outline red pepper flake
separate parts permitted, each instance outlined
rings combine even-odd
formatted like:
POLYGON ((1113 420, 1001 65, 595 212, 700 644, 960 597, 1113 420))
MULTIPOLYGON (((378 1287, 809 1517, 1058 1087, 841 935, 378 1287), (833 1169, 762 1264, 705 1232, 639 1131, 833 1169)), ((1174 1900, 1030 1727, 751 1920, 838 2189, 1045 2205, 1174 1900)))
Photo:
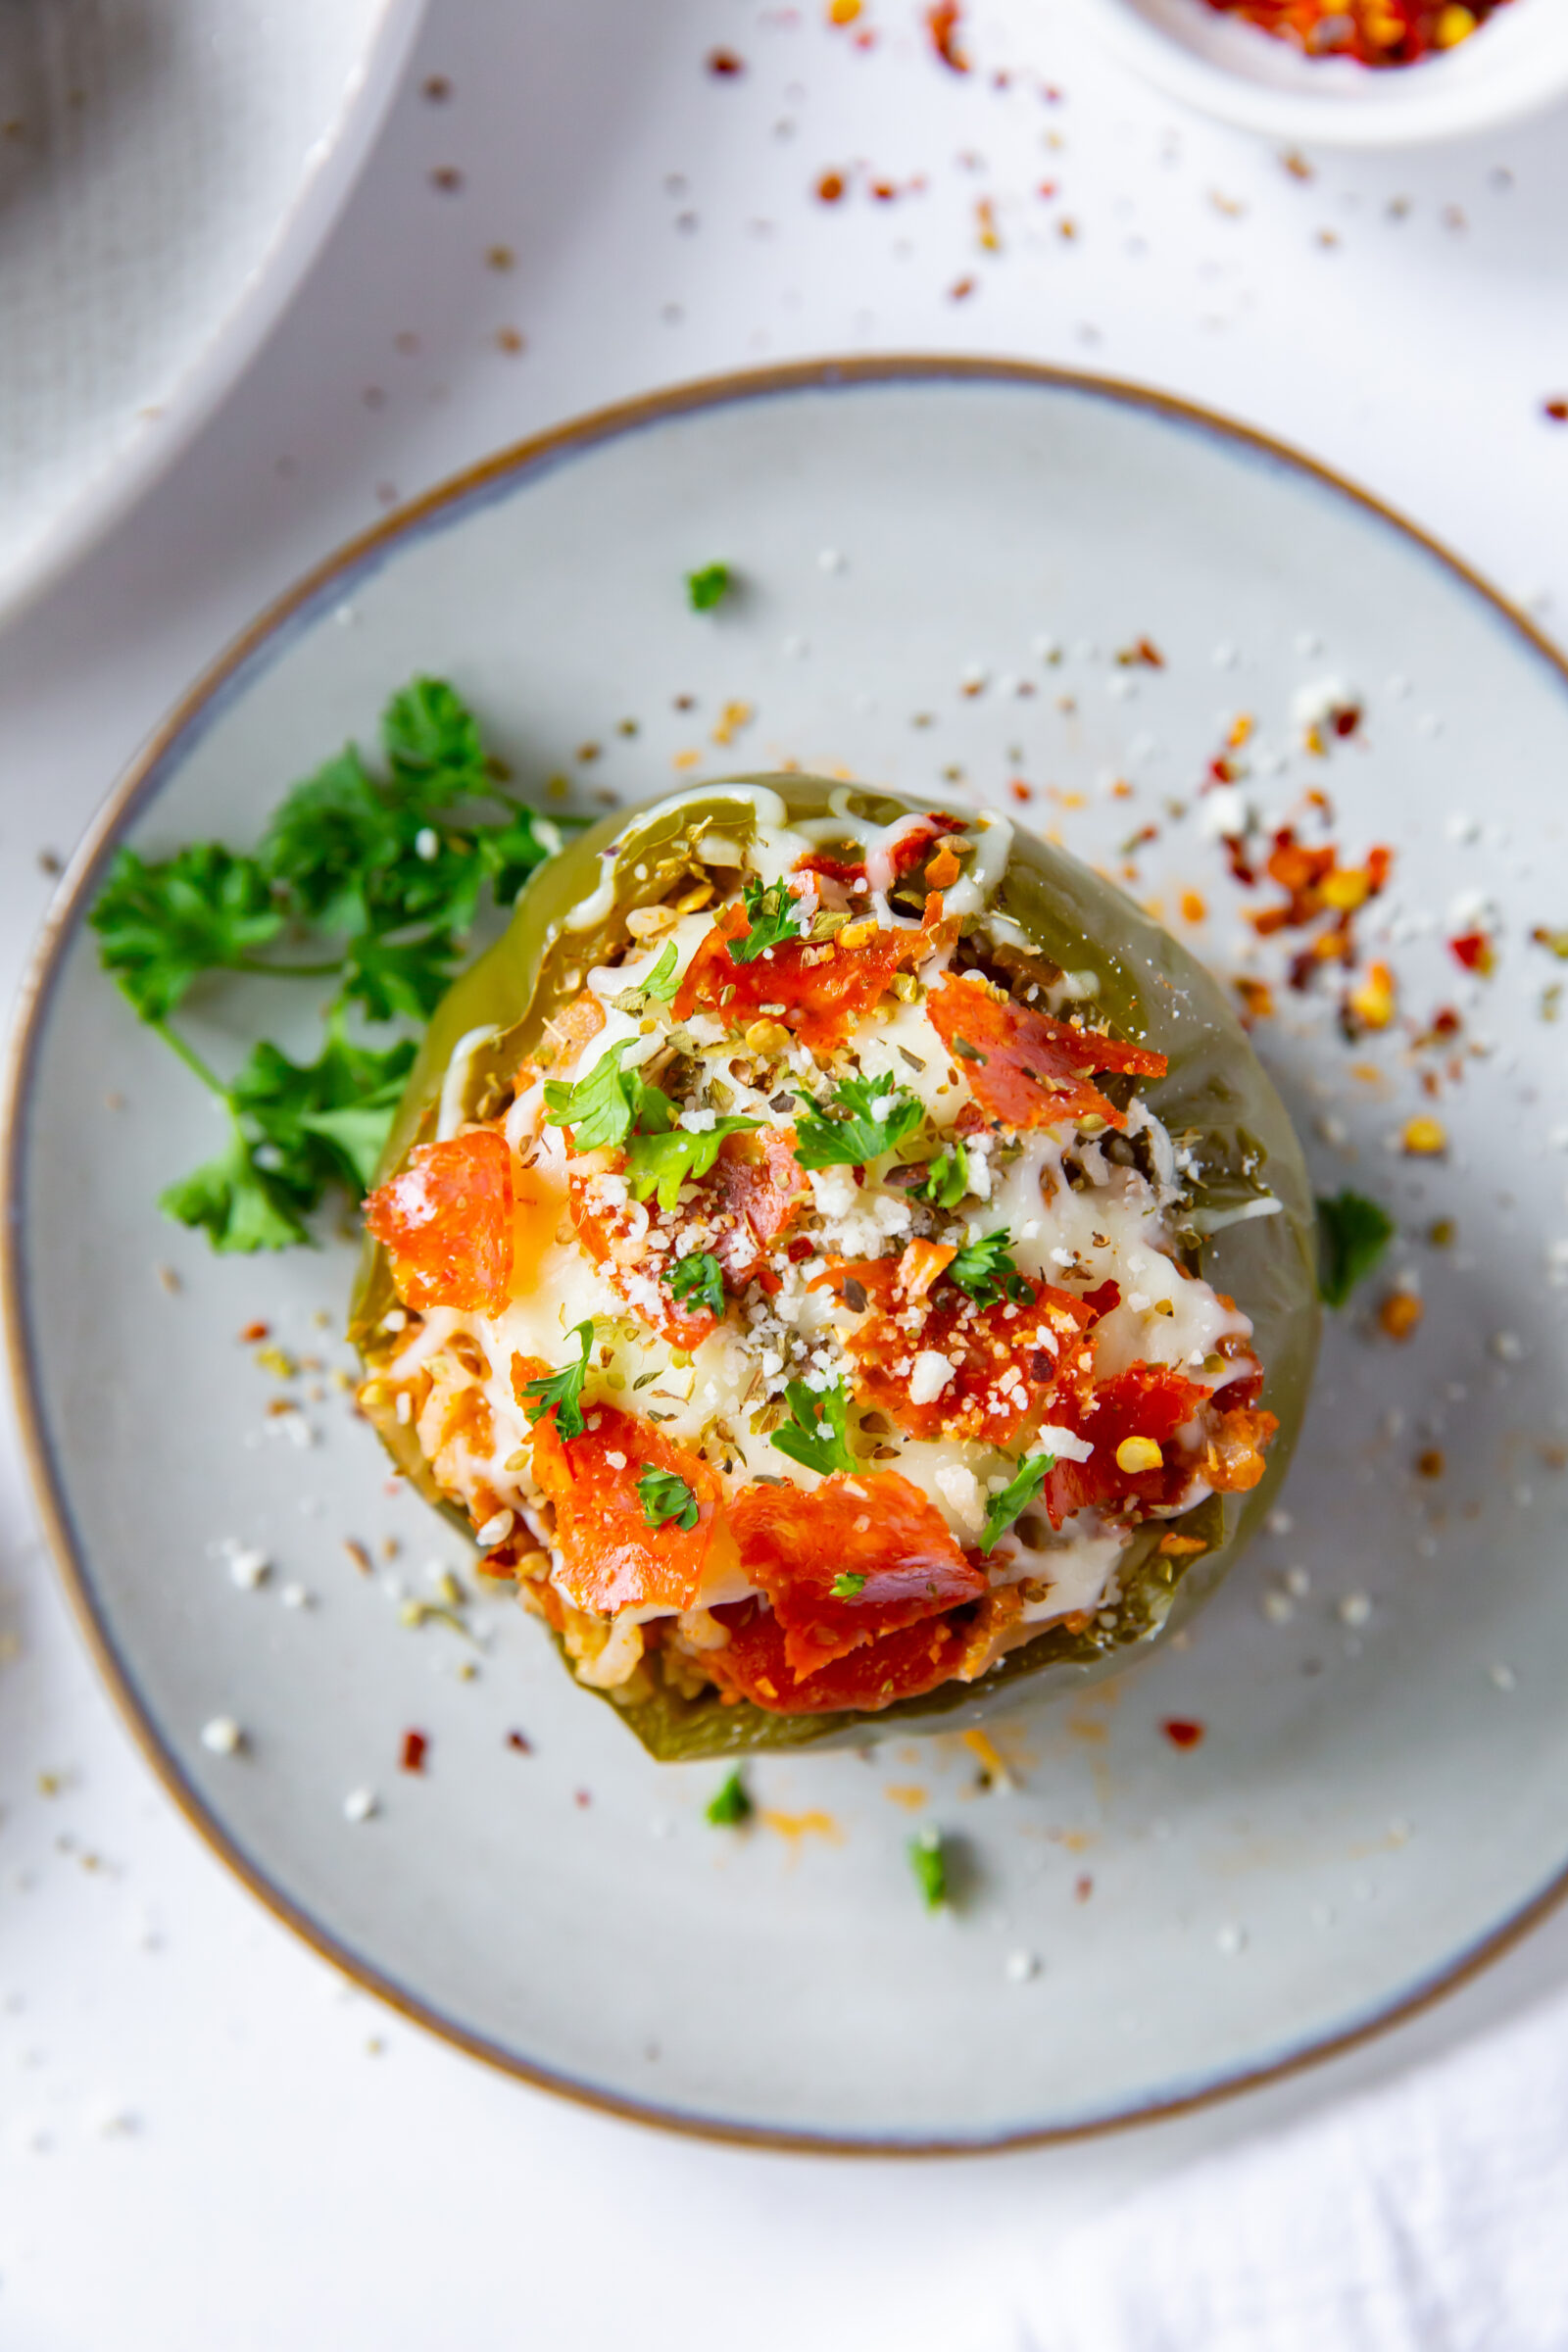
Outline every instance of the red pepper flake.
POLYGON ((966 276, 956 281, 949 291, 949 298, 956 302, 967 299, 975 290, 976 281, 972 276, 966 276))
POLYGON ((1115 657, 1118 665, 1126 667, 1141 665, 1160 669, 1165 666, 1163 656, 1147 636, 1143 636, 1130 645, 1118 651, 1115 657))
POLYGON ((531 1741, 519 1730, 510 1730, 506 1735, 506 1744, 508 1748, 516 1753, 527 1755, 533 1752, 531 1741))
POLYGON ((819 201, 829 204, 840 202, 846 193, 846 182, 842 174, 834 171, 827 171, 822 173, 816 182, 815 193, 819 201))
POLYGON ((744 62, 735 52, 724 48, 717 48, 710 52, 707 60, 707 70, 712 75, 719 78, 733 78, 742 75, 746 70, 744 62))
POLYGON ((927 10, 925 24, 933 49, 942 63, 955 73, 965 74, 970 71, 968 59, 956 45, 962 11, 958 0, 935 0, 927 10))
POLYGON ((574 1802, 580 1808, 588 1808, 592 1802, 591 1792, 584 1788, 580 1788, 574 1791, 574 1802))
POLYGON ((1089 1901, 1094 1889, 1094 1878, 1088 1873, 1077 1876, 1074 1886, 1074 1899, 1080 1903, 1089 1901))
POLYGON ((1450 938, 1447 945, 1456 961, 1465 969, 1484 977, 1490 976, 1495 966, 1495 957, 1492 943, 1485 933, 1477 931, 1450 938))
POLYGON ((787 1251, 788 1260, 793 1263, 800 1263, 812 1256, 817 1246, 810 1238, 799 1237, 788 1245, 787 1251))
POLYGON ((1205 1735, 1205 1726, 1200 1722, 1189 1719, 1172 1718, 1164 1720, 1160 1727, 1165 1737, 1174 1747, 1185 1750, 1195 1747, 1201 1742, 1205 1735))
POLYGON ((1544 416, 1553 422, 1568 422, 1568 397, 1557 396, 1547 399, 1543 405, 1544 416))
POLYGON ((1009 792, 1014 801, 1022 805, 1027 805, 1033 798, 1033 788, 1024 780, 1015 778, 1009 783, 1009 792))
POLYGON ((408 1773, 421 1774, 424 1768, 424 1760, 429 1744, 427 1736, 416 1730, 410 1730, 404 1734, 400 1759, 401 1769, 408 1773))
POLYGON ((238 1335, 240 1343, 247 1345, 259 1344, 267 1341, 270 1335, 270 1325, 265 1321, 253 1321, 245 1326, 238 1335))
POLYGON ((432 186, 440 192, 450 194, 460 192, 464 185, 464 176, 461 171, 453 167, 439 167, 431 171, 429 176, 432 186))

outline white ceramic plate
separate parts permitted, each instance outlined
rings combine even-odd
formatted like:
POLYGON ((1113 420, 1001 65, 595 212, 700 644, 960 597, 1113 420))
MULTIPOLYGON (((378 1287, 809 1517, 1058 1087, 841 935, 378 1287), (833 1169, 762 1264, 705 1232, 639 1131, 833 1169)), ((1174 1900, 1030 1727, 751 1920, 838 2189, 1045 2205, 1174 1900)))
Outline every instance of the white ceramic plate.
POLYGON ((1076 0, 1089 22, 1134 70, 1182 102, 1271 138, 1366 149, 1407 147, 1475 135, 1545 110, 1568 93, 1568 15, 1557 0, 1513 0, 1457 48, 1409 68, 1367 70, 1348 60, 1307 58, 1288 43, 1216 13, 1200 0, 1076 0))
POLYGON ((306 272, 351 184, 400 76, 423 5, 414 0, 0 0, 0 618, 35 594, 123 512, 192 435, 251 357, 306 272))
MULTIPOLYGON (((1559 1891, 1568 1855, 1568 1578, 1563 1574, 1564 1200, 1567 1056, 1538 1007, 1557 964, 1528 932, 1568 919, 1561 779, 1568 770, 1568 690, 1556 659, 1456 564, 1349 490, 1239 430, 1135 391, 1024 369, 942 362, 810 368, 666 395, 505 457, 352 548, 270 614, 194 692, 119 793, 72 876, 45 948, 17 1062, 10 1140, 12 1340, 42 1504, 96 1652, 172 1791, 261 1896, 350 1972, 466 2047, 554 2086, 682 2126, 813 2143, 968 2147, 1152 2115, 1277 2072, 1403 2013, 1494 1951, 1559 1891), (1291 995, 1257 1037, 1300 1114, 1325 1188, 1351 1182, 1395 1204, 1407 1231, 1388 1270, 1420 1286, 1426 1318, 1402 1347, 1381 1337, 1364 1302, 1331 1329, 1288 1512, 1180 1649, 1064 1708, 1025 1705, 995 1732, 1017 1785, 983 1790, 977 1754, 955 1737, 752 1766, 760 1821, 743 1836, 705 1824, 715 1769, 651 1764, 605 1706, 569 1684, 538 1627, 499 1600, 468 1609, 484 1646, 398 1610, 462 1544, 387 1480, 373 1443, 323 1371, 279 1387, 236 1335, 263 1319, 285 1350, 335 1364, 352 1250, 221 1262, 154 1213, 156 1190, 213 1147, 206 1103, 98 973, 82 917, 116 840, 158 853, 197 834, 249 840, 282 787, 374 718, 386 691, 422 666, 454 677, 522 778, 575 775, 585 801, 792 759, 955 799, 1031 784, 1033 815, 1119 871, 1118 845, 1151 823, 1138 889, 1208 907, 1185 934, 1232 971, 1241 922, 1196 793, 1238 711, 1255 718, 1242 792, 1276 812, 1314 787, 1335 798, 1346 854, 1392 842, 1396 880, 1374 924, 1417 1025, 1441 1003, 1464 1012, 1463 1080, 1424 1097, 1402 1030, 1348 1047, 1325 1000, 1291 995), (930 1819, 963 1843, 967 1899, 954 1916, 925 1916, 904 1854, 911 1825, 930 1819), (1361 728, 1319 760, 1299 750, 1292 698, 1335 673, 1366 699, 1361 728), (1443 944, 1456 892, 1492 901, 1497 974, 1467 978, 1443 944), (682 573, 718 558, 738 567, 743 592, 711 617, 687 610, 682 573), (1388 1144, 1423 1108, 1447 1122, 1446 1159, 1407 1160, 1388 1144), (273 1574, 239 1592, 218 1548, 227 1539, 266 1549, 273 1574), (242 1754, 207 1753, 199 1734, 219 1714, 244 1727, 242 1754), (392 1537, 401 1550, 367 1578, 342 1548, 392 1537), (423 1778, 397 1769, 407 1728, 431 1740, 423 1778), (1172 1718, 1206 1728, 1184 1753, 1160 1730, 1172 1718), (380 1809, 356 1827, 343 1808, 358 1788, 380 1809), (1164 667, 1115 659, 1147 636, 1164 667)), ((202 1049, 226 1063, 257 1007, 219 994, 194 1025, 202 1049)))

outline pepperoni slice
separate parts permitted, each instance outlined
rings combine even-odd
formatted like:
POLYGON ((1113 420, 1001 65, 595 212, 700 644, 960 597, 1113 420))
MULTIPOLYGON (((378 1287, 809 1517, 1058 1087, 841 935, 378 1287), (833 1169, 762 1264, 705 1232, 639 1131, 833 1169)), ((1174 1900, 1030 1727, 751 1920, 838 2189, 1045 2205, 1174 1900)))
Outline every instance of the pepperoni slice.
POLYGON ((683 1020, 700 1007, 736 1024, 749 1022, 770 1005, 783 1007, 776 1015, 808 1049, 825 1052, 844 1042, 857 1022, 872 1011, 903 965, 928 952, 932 938, 927 928, 899 931, 875 930, 862 939, 863 924, 848 926, 852 944, 789 940, 763 952, 754 962, 737 962, 729 953, 729 941, 749 934, 749 919, 742 904, 732 905, 697 948, 673 1004, 675 1019, 683 1020))
MULTIPOLYGON (((1039 1284, 1032 1306, 1004 1299, 981 1308, 956 1286, 939 1278, 923 1295, 905 1278, 907 1260, 928 1245, 915 1244, 902 1257, 832 1265, 813 1287, 857 1287, 874 1312, 845 1342, 858 1368, 856 1392, 865 1403, 886 1413, 900 1428, 917 1439, 950 1438, 1012 1448, 1025 1429, 1047 1415, 1057 1387, 1082 1388, 1078 1341, 1105 1309, 1102 1298, 1091 1299, 1039 1284), (951 1370, 934 1396, 922 1395, 932 1366, 919 1363, 920 1355, 943 1358, 951 1370)), ((1120 1295, 1108 1285, 1111 1305, 1120 1295)))
POLYGON ((773 1247, 810 1196, 809 1180, 795 1157, 796 1130, 788 1126, 727 1137, 714 1167, 703 1186, 720 1214, 734 1221, 713 1249, 729 1281, 739 1290, 758 1275, 775 1252, 773 1247))
POLYGON ((643 1214, 627 1205, 612 1205, 601 1197, 594 1175, 568 1171, 569 1213, 579 1241, 620 1296, 648 1325, 680 1349, 693 1351, 718 1328, 718 1318, 706 1306, 689 1312, 649 1266, 671 1261, 650 1259, 645 1244, 643 1214))
POLYGON ((493 1315, 502 1311, 510 1297, 514 1248, 514 1204, 511 1150, 496 1129, 478 1127, 450 1140, 416 1147, 403 1169, 367 1200, 366 1227, 387 1250, 399 1298, 416 1310, 445 1307, 493 1315))
POLYGON ((964 1658, 963 1627, 969 1612, 928 1619, 869 1642, 804 1678, 796 1679, 786 1659, 786 1632, 777 1616, 757 1600, 715 1608, 713 1615, 726 1625, 731 1639, 724 1648, 705 1653, 705 1662, 726 1690, 769 1712, 801 1714, 881 1710, 898 1699, 919 1695, 951 1678, 964 1658))
POLYGON ((1092 1082, 1095 1073, 1113 1071, 1159 1077, 1167 1071, 1166 1057, 1002 999, 974 976, 946 976, 927 997, 925 1009, 963 1073, 976 1100, 991 1118, 1016 1130, 1098 1116, 1116 1129, 1125 1128, 1126 1118, 1092 1082))
POLYGON ((555 1541, 564 1557, 563 1586, 578 1608, 602 1613, 640 1603, 680 1612, 695 1604, 710 1549, 720 1538, 717 1481, 701 1457, 670 1442, 653 1422, 610 1407, 594 1407, 580 1436, 562 1440, 552 1413, 536 1425, 533 1442, 533 1476, 555 1507, 555 1541), (673 1519, 650 1529, 636 1484, 646 1464, 681 1478, 699 1501, 698 1524, 687 1532, 673 1519))
POLYGON ((1067 1400, 1058 1421, 1092 1443, 1095 1452, 1085 1461, 1058 1460, 1042 1488, 1042 1500, 1054 1526, 1091 1504, 1138 1504, 1147 1508, 1175 1506, 1201 1464, 1201 1456, 1173 1445, 1176 1431, 1202 1413, 1211 1392, 1167 1368, 1137 1362, 1077 1399, 1067 1400), (1164 1458, 1158 1467, 1130 1474, 1117 1463, 1117 1449, 1126 1439, 1147 1437, 1160 1446, 1164 1458))
POLYGON ((731 1504, 730 1520, 747 1580, 766 1592, 784 1636, 784 1658, 792 1677, 805 1678, 868 1642, 981 1595, 988 1588, 986 1575, 964 1557, 936 1507, 900 1474, 884 1472, 829 1478, 813 1491, 759 1484, 744 1489, 731 1504), (855 1592, 834 1593, 834 1583, 855 1585, 855 1592))

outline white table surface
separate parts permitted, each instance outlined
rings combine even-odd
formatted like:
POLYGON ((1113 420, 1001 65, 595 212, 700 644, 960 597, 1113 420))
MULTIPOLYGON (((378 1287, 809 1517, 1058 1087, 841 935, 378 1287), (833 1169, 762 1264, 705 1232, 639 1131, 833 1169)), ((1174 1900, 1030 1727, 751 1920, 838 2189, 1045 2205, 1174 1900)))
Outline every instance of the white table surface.
MULTIPOLYGON (((975 72, 960 79, 932 58, 912 0, 866 0, 873 50, 826 26, 824 0, 434 0, 411 79, 348 212, 301 298, 224 411, 124 527, 0 644, 0 977, 13 988, 51 889, 39 854, 68 852, 125 759, 190 677, 276 590, 392 501, 571 413, 680 377, 826 352, 952 348, 1069 363, 1166 385, 1273 430, 1348 472, 1425 524, 1551 623, 1568 612, 1568 434, 1541 406, 1568 388, 1568 118, 1417 159, 1312 157, 1302 177, 1266 147, 1176 115, 1102 60, 1060 0, 1001 0, 969 10, 975 72), (926 190, 892 204, 817 201, 817 175, 858 162, 926 190), (993 199, 1004 252, 978 250, 975 205, 993 199), (704 70, 718 44, 745 59, 738 78, 704 70)), ((275 2346, 639 2346, 906 2344, 1004 2347, 1068 2341, 1052 2278, 1082 2278, 1108 2217, 1207 2160, 1212 2178, 1292 2196, 1292 2152, 1337 2132, 1371 2166, 1415 2113, 1438 2139, 1497 2089, 1568 2079, 1568 1923, 1560 1920, 1456 1998, 1355 2057, 1197 2118, 1070 2149, 912 2166, 760 2156, 658 2135, 549 2100, 462 2059, 343 1985, 232 1884, 163 1796, 92 1677, 43 1558, 9 1435, 0 1471, 0 2331, 7 2352, 271 2352, 275 2346)), ((1334 2268, 1333 2195, 1319 2164, 1299 2224, 1334 2268)), ((1324 2318, 1319 2343, 1422 2341, 1356 2323, 1324 2318)), ((1489 2344, 1561 2342, 1500 2307, 1489 2344)), ((1565 2135, 1537 2116, 1539 2173, 1565 2135)))

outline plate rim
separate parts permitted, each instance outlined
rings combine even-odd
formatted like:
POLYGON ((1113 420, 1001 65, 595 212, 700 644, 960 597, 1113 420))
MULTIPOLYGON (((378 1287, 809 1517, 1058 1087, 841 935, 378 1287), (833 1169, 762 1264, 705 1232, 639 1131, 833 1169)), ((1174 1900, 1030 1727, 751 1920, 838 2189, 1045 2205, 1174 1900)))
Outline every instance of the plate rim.
POLYGON ((161 404, 157 420, 131 439, 61 506, 29 553, 14 565, 0 568, 0 629, 20 621, 65 579, 86 554, 130 514, 177 461, 238 384, 310 276, 362 174, 399 91, 426 11, 427 0, 376 0, 376 15, 347 78, 335 113, 321 140, 311 149, 250 275, 197 343, 161 404))
POLYGON ((1191 2086, 1178 2084, 1075 2118, 959 2134, 863 2134, 742 2122, 633 2096, 526 2059, 408 1989, 343 1941, 276 1886, 186 1776, 122 1658, 74 1535, 63 1481, 57 1477, 32 1376, 33 1345, 24 1298, 24 1161, 35 1063, 56 980, 109 850, 160 782, 164 765, 261 652, 322 595, 500 485, 650 425, 764 397, 872 385, 987 384, 1075 394, 1200 431, 1317 485, 1397 534, 1446 570, 1549 668, 1568 694, 1568 656, 1468 563, 1378 496, 1288 442, 1204 405, 1127 378, 1012 359, 968 355, 892 354, 816 359, 689 379, 578 415, 466 466, 340 545, 272 601, 199 672, 117 779, 74 853, 30 956, 13 1012, 0 1103, 0 1297, 8 1376, 31 1495, 77 1631, 141 1756, 199 1838, 271 1915, 343 1976, 435 2037, 512 2078, 603 2114, 704 2140, 789 2153, 880 2158, 983 2155, 1080 2141, 1199 2112, 1358 2049, 1469 1984, 1568 1899, 1568 1863, 1485 1933, 1378 2006, 1305 2041, 1191 2086))

